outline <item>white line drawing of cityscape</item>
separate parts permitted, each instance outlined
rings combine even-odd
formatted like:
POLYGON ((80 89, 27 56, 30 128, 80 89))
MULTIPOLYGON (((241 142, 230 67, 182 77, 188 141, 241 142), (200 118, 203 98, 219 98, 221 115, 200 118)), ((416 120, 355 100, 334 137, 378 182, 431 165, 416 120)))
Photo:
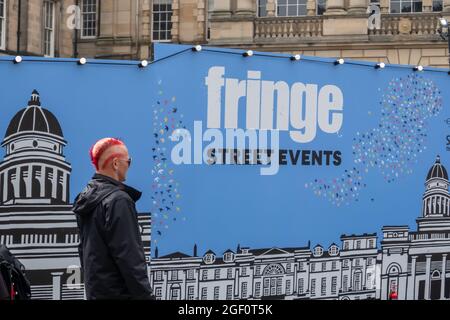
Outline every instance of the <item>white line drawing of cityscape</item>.
MULTIPOLYGON (((211 300, 216 299, 238 300, 253 299, 388 299, 394 291, 399 300, 450 299, 450 263, 446 260, 450 249, 450 199, 448 174, 438 155, 427 174, 420 216, 417 220, 417 230, 413 231, 407 226, 386 226, 382 228, 382 236, 379 247, 377 233, 342 235, 340 245, 334 244, 324 247, 320 245, 286 248, 264 248, 254 249, 239 246, 234 251, 230 249, 219 256, 209 249, 202 257, 197 254, 197 246, 194 246, 192 255, 176 252, 159 257, 157 247, 154 258, 150 261, 151 219, 149 214, 139 214, 139 220, 149 271, 150 281, 157 299, 211 300)), ((83 281, 73 282, 74 276, 80 270, 77 246, 79 241, 75 218, 71 208, 69 187, 71 166, 66 160, 62 150, 66 145, 60 124, 51 112, 41 107, 39 94, 35 89, 27 106, 19 111, 11 120, 1 145, 6 151, 0 166, 0 243, 7 245, 25 266, 32 285, 33 299, 85 299, 83 281)))
POLYGON ((262 299, 331 299, 348 300, 377 299, 386 300, 395 298, 401 300, 450 299, 450 264, 447 260, 447 256, 450 251, 450 200, 448 175, 438 156, 427 174, 423 196, 421 216, 417 220, 417 231, 410 230, 408 226, 386 226, 382 228, 381 249, 377 245, 378 238, 376 233, 356 235, 341 235, 341 247, 334 243, 327 247, 317 245, 311 248, 310 243, 305 247, 252 249, 247 247, 239 247, 234 251, 229 249, 219 256, 209 249, 203 256, 198 256, 195 244, 192 255, 176 252, 159 257, 157 247, 151 263, 151 284, 157 299, 174 300, 239 300, 262 299))

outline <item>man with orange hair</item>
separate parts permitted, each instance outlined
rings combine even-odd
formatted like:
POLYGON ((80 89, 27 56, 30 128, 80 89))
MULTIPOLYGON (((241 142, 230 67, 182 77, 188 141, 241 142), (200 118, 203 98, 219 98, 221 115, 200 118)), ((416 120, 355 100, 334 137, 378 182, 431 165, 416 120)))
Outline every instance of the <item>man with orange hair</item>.
POLYGON ((95 143, 90 152, 91 161, 97 171, 84 190, 76 197, 73 210, 76 215, 80 236, 79 254, 84 276, 86 295, 87 299, 152 299, 152 293, 148 277, 147 267, 138 224, 135 203, 141 196, 141 192, 123 183, 126 179, 127 172, 131 163, 127 148, 121 140, 113 138, 104 138, 95 143))

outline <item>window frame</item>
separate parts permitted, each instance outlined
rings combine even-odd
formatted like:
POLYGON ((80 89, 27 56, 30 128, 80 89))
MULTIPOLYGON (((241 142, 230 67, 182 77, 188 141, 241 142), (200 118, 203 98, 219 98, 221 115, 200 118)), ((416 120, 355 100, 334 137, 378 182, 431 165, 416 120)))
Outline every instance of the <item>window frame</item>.
POLYGON ((296 0, 297 4, 289 4, 289 0, 284 0, 287 2, 280 5, 279 0, 277 1, 276 2, 276 16, 279 17, 299 17, 306 16, 307 14, 307 0, 296 0), (289 7, 295 7, 296 9, 296 14, 294 15, 289 14, 289 7), (280 15, 279 13, 279 9, 285 7, 286 7, 286 15, 280 15), (304 7, 304 14, 299 14, 299 9, 300 7, 304 7), (303 3, 299 2, 304 2, 304 5, 303 3))
POLYGON ((151 42, 172 42, 172 33, 171 35, 172 24, 171 19, 173 14, 173 10, 171 1, 165 0, 156 0, 152 2, 152 13, 151 36, 151 42), (169 28, 165 29, 161 29, 161 19, 155 19, 155 15, 161 15, 164 14, 168 14, 168 19, 162 22, 168 26, 170 25, 170 30, 169 28), (155 6, 162 6, 160 5, 170 6, 170 8, 163 11, 161 9, 157 11, 155 10, 155 6), (158 21, 159 27, 157 31, 155 31, 155 21, 158 21), (158 39, 154 38, 155 32, 159 33, 158 34, 158 39), (163 33, 168 37, 161 38, 161 33, 163 33))
POLYGON ((42 17, 43 21, 43 53, 44 57, 55 57, 55 24, 56 2, 53 0, 44 0, 43 5, 43 13, 42 17), (47 27, 47 6, 51 6, 51 27, 47 27), (49 52, 47 52, 47 31, 49 31, 50 36, 49 43, 49 52))
POLYGON ((0 50, 5 50, 6 48, 6 35, 7 15, 7 10, 8 0, 0 0, 3 4, 3 12, 0 12, 0 26, 1 30, 0 39, 0 50))
POLYGON ((326 279, 327 281, 326 277, 322 277, 321 280, 321 296, 326 296, 326 281, 327 283, 326 279))
POLYGON ((263 17, 267 17, 267 9, 265 9, 265 15, 261 15, 261 11, 260 11, 262 7, 267 6, 267 0, 258 0, 257 3, 257 7, 256 5, 257 11, 257 16, 258 18, 263 17), (264 5, 261 5, 261 1, 264 1, 264 5))
POLYGON ((81 5, 81 22, 80 39, 94 39, 98 37, 99 27, 99 12, 100 12, 99 8, 100 4, 99 0, 82 0, 81 5), (84 28, 84 23, 85 15, 92 14, 93 14, 93 11, 87 12, 89 13, 84 12, 85 5, 85 1, 91 1, 95 2, 95 19, 92 21, 95 21, 95 29, 94 35, 84 35, 85 27, 84 28))
POLYGON ((416 0, 418 1, 412 0, 390 0, 389 3, 389 13, 392 14, 409 14, 422 13, 423 11, 423 1, 421 0, 416 0), (407 11, 403 12, 402 9, 402 4, 405 3, 411 3, 411 11, 407 11), (399 3, 399 12, 392 12, 392 4, 395 3, 399 3), (421 8, 420 11, 414 11, 414 3, 419 3, 421 4, 421 8))

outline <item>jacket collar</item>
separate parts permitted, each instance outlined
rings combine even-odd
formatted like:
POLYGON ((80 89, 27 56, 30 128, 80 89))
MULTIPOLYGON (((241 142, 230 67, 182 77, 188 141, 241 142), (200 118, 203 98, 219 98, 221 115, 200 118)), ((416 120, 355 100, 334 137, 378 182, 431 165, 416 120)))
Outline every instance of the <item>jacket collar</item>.
POLYGON ((141 197, 142 193, 138 190, 119 181, 105 175, 99 174, 100 173, 95 173, 92 179, 97 180, 103 180, 104 182, 112 184, 116 186, 121 190, 125 192, 132 198, 134 202, 137 202, 141 197))

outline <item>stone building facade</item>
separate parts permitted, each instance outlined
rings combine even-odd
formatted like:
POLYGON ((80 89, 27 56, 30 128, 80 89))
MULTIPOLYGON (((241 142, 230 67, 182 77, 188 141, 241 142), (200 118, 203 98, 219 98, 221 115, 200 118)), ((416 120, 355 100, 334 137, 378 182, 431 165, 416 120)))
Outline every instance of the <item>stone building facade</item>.
POLYGON ((0 0, 0 52, 4 54, 14 54, 46 56, 127 59, 148 59, 152 57, 152 42, 162 42, 218 46, 300 54, 327 57, 338 57, 386 63, 448 67, 448 42, 441 38, 439 18, 450 20, 450 0, 200 0, 12 0, 0 0))

